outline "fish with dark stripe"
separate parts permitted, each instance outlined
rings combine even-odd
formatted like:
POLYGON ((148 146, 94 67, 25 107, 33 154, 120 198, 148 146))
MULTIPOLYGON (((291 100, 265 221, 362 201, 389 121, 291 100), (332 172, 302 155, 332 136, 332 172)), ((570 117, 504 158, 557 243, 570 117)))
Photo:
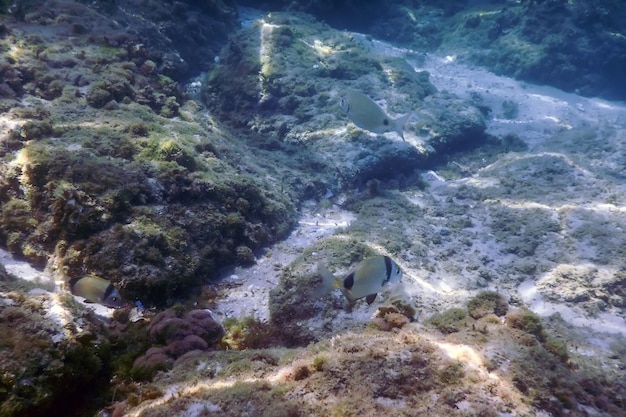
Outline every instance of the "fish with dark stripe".
POLYGON ((110 281, 103 278, 92 275, 88 275, 77 280, 70 281, 70 289, 73 294, 84 298, 85 302, 98 303, 111 308, 119 308, 123 306, 123 301, 117 289, 110 281))
POLYGON ((316 296, 321 296, 335 288, 339 288, 347 299, 352 303, 361 298, 365 297, 367 303, 370 304, 374 301, 378 293, 382 291, 384 286, 391 283, 399 282, 402 277, 402 272, 398 265, 389 256, 375 256, 363 260, 343 279, 336 277, 322 264, 318 264, 318 272, 321 276, 323 280, 322 285, 316 292, 316 296))

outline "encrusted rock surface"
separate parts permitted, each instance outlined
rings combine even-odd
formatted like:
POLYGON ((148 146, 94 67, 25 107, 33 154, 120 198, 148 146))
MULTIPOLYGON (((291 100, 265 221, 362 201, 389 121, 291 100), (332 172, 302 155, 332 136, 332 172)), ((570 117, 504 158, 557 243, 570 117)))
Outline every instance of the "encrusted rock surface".
MULTIPOLYGON (((373 14, 374 1, 354 13, 354 21, 375 37, 332 27, 296 10, 322 14, 350 10, 351 2, 268 2, 289 12, 236 11, 230 1, 121 1, 114 2, 34 1, 0 5, 0 240, 12 255, 0 252, 9 274, 0 269, 0 415, 201 416, 419 415, 624 416, 625 395, 624 304, 625 109, 620 105, 517 82, 458 62, 460 58, 497 66, 515 55, 525 59, 546 55, 522 30, 550 9, 571 26, 581 2, 474 3, 467 9, 458 2, 402 2, 373 14), (404 271, 403 284, 383 290, 371 307, 360 301, 350 307, 338 290, 317 298, 317 263, 324 263, 337 277, 348 273, 363 257, 389 254, 404 271), (366 92, 393 117, 413 111, 403 140, 393 132, 375 135, 356 128, 342 112, 338 100, 350 87, 366 92), (63 282, 89 274, 101 275, 119 287, 127 305, 112 312, 101 306, 87 308, 68 293, 63 282), (453 46, 461 45, 468 54, 456 55, 453 46), (399 41, 394 47, 376 37, 399 41), (447 56, 430 53, 440 46, 447 56)), ((563 86, 591 94, 602 88, 596 80, 581 76, 578 83, 563 86)), ((526 79, 551 61, 514 61, 526 79)), ((603 62, 617 63, 619 36, 604 34, 612 51, 603 62)), ((539 80, 547 82, 572 69, 564 65, 539 80)), ((601 26, 615 29, 613 18, 604 17, 601 26)), ((567 62, 572 51, 564 51, 557 62, 567 62)))

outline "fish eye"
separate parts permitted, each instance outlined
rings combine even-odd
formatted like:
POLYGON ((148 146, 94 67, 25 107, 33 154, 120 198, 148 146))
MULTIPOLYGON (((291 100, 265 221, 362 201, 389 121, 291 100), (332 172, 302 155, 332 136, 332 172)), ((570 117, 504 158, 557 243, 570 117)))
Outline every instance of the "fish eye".
POLYGON ((384 120, 383 118, 383 123, 385 126, 389 125, 389 120, 385 118, 384 120))

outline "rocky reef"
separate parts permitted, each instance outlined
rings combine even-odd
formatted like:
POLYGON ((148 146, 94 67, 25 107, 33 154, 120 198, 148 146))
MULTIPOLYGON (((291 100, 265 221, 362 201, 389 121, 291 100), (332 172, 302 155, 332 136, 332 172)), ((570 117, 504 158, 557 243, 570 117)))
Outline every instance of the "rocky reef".
POLYGON ((205 117, 170 76, 161 45, 144 42, 140 35, 78 3, 63 2, 33 6, 22 22, 7 21, 3 38, 4 107, 3 120, 3 156, 1 192, 3 228, 0 234, 11 252, 43 267, 54 255, 54 270, 70 279, 93 272, 121 285, 123 294, 131 300, 140 297, 145 304, 165 305, 207 277, 214 276, 220 265, 231 263, 285 235, 295 220, 297 197, 276 181, 268 180, 271 174, 264 168, 231 154, 236 138, 205 117))
POLYGON ((537 316, 523 308, 507 312, 508 303, 495 293, 483 293, 469 301, 467 308, 456 308, 433 317, 424 325, 409 322, 405 315, 378 309, 379 316, 360 331, 344 331, 329 339, 298 349, 273 348, 251 349, 236 353, 218 352, 202 353, 178 362, 169 373, 159 375, 152 383, 164 394, 156 400, 146 399, 134 406, 126 402, 118 403, 112 411, 113 415, 150 416, 180 415, 237 416, 247 413, 271 416, 296 416, 317 415, 340 416, 375 416, 384 415, 413 416, 427 414, 457 416, 467 415, 498 416, 504 413, 523 416, 534 415, 536 408, 549 415, 585 415, 585 409, 601 409, 604 415, 623 415, 623 381, 613 373, 598 374, 588 360, 569 352, 563 341, 552 336, 560 323, 551 323, 549 332, 537 316), (381 326, 383 320, 389 325, 381 326))
POLYGON ((67 416, 381 416, 625 416, 624 284, 624 226, 624 110, 619 105, 534 89, 491 74, 456 64, 460 61, 478 63, 510 75, 584 93, 620 97, 623 85, 608 68, 620 67, 623 51, 617 25, 623 9, 617 2, 450 2, 384 2, 266 1, 269 12, 238 7, 232 1, 57 1, 0 2, 0 238, 2 266, 0 270, 0 417, 67 416), (372 305, 347 303, 340 291, 319 294, 319 263, 340 278, 373 254, 391 256, 405 273, 401 285, 386 287, 372 305), (377 135, 354 126, 338 104, 350 88, 366 93, 392 118, 412 112, 401 139, 394 131, 377 135), (83 303, 69 293, 68 282, 93 273, 113 283, 127 302, 115 311, 83 303), (573 59, 597 41, 604 42, 602 70, 573 59), (571 50, 554 51, 584 30, 584 40, 571 50), (571 71, 586 74, 571 82, 571 71), (340 26, 349 13, 351 26, 340 26))
MULTIPOLYGON (((613 0, 574 1, 558 0, 543 1, 527 0, 468 1, 464 0, 442 2, 431 0, 419 1, 369 2, 365 5, 349 1, 303 1, 269 0, 261 3, 271 10, 284 9, 309 13, 339 29, 347 29, 371 34, 375 37, 419 50, 432 51, 449 55, 466 62, 485 66, 493 71, 530 82, 552 85, 567 91, 574 91, 580 94, 622 100, 626 99, 626 89, 621 69, 625 67, 626 45, 622 29, 626 13, 626 4, 613 0)), ((258 2, 247 2, 243 0, 242 4, 258 7, 258 2)))
POLYGON ((252 142, 263 148, 292 152, 296 145, 302 162, 291 167, 314 179, 312 184, 305 184, 305 195, 320 198, 306 190, 323 187, 335 193, 354 186, 361 186, 373 178, 391 179, 412 176, 417 169, 424 169, 439 161, 443 153, 477 145, 485 140, 485 116, 478 105, 446 92, 439 94, 429 80, 428 72, 415 72, 406 60, 376 52, 374 42, 365 37, 335 30, 304 15, 270 13, 234 34, 220 56, 220 61, 208 75, 202 95, 209 108, 225 122, 236 129, 247 129, 252 142), (392 140, 371 139, 366 132, 355 130, 344 133, 346 119, 338 105, 340 98, 350 88, 358 89, 376 99, 384 95, 387 101, 387 110, 392 114, 416 113, 414 123, 409 122, 408 129, 417 140, 414 147, 392 140))
POLYGON ((8 273, 4 266, 0 266, 0 361, 0 416, 37 416, 73 413, 78 410, 97 409, 100 404, 96 399, 109 383, 109 367, 111 352, 107 327, 92 313, 84 309, 67 294, 56 294, 42 288, 42 284, 29 284, 8 273))

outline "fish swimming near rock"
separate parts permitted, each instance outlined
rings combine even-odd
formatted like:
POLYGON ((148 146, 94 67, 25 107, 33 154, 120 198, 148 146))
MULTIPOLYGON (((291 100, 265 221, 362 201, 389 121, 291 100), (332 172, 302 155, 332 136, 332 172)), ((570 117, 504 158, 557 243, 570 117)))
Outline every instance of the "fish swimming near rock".
POLYGON ((399 282, 402 277, 402 272, 399 266, 389 256, 375 256, 363 260, 344 278, 335 277, 324 265, 318 263, 318 272, 322 277, 323 281, 322 286, 316 293, 319 297, 335 288, 340 288, 345 297, 352 303, 361 298, 365 297, 368 304, 371 304, 375 299, 378 293, 382 291, 384 286, 388 284, 399 282))
POLYGON ((75 295, 85 298, 85 302, 98 303, 111 308, 119 308, 123 306, 123 300, 118 291, 109 280, 100 277, 89 275, 70 282, 70 286, 71 292, 75 295))
POLYGON ((368 96, 356 90, 349 90, 341 99, 340 104, 341 108, 345 111, 352 122, 359 128, 375 133, 381 134, 390 131, 394 131, 404 140, 403 132, 404 126, 407 121, 415 112, 409 113, 396 119, 389 117, 381 107, 368 96))

